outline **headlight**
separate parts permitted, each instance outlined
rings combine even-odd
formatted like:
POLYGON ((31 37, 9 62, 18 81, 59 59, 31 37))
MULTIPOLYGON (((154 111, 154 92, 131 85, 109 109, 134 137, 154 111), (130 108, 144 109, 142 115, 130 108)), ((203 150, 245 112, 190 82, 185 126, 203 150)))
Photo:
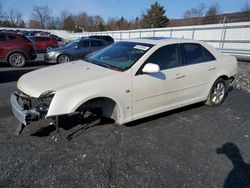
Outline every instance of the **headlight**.
POLYGON ((52 51, 50 51, 46 54, 49 56, 54 56, 56 52, 52 51))
POLYGON ((48 91, 43 93, 42 93, 39 98, 36 99, 36 106, 45 106, 49 107, 50 104, 52 100, 55 93, 55 91, 48 91))
POLYGON ((43 93, 38 97, 41 98, 52 97, 55 93, 55 91, 47 91, 43 93))

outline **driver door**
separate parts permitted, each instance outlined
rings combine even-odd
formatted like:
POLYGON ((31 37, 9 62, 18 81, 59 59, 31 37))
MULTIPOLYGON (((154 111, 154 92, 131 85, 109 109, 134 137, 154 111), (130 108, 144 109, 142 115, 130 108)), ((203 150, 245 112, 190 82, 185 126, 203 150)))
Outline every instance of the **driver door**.
POLYGON ((138 119, 147 116, 162 112, 181 106, 182 102, 184 99, 185 75, 184 69, 181 67, 180 44, 172 44, 161 47, 157 50, 147 59, 142 67, 138 71, 133 80, 133 119, 138 119), (160 68, 160 72, 156 73, 143 73, 142 69, 146 63, 151 63, 158 64, 160 68))

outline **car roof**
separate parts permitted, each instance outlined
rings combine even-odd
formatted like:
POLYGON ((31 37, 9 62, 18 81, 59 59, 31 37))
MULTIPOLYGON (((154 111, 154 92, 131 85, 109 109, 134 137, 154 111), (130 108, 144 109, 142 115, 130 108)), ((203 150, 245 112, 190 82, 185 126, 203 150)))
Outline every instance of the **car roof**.
POLYGON ((174 38, 158 37, 147 37, 143 38, 138 38, 125 40, 131 42, 146 43, 156 45, 171 43, 191 43, 189 42, 194 43, 202 43, 199 41, 190 39, 178 38, 174 38))
POLYGON ((26 36, 24 35, 19 33, 9 32, 0 32, 0 33, 10 35, 15 35, 22 36, 26 36))
POLYGON ((93 41, 93 40, 105 42, 103 39, 93 38, 80 38, 79 41, 86 41, 84 40, 93 41))

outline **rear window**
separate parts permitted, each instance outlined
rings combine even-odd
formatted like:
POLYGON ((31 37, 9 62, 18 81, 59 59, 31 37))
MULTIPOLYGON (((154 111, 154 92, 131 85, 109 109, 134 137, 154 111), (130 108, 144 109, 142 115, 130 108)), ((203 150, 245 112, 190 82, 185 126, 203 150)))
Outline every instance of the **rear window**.
POLYGON ((215 57, 205 48, 202 45, 193 43, 185 43, 187 44, 182 44, 182 46, 185 62, 186 65, 195 64, 200 63, 207 62, 215 60, 215 57))
POLYGON ((104 46, 104 43, 102 41, 92 40, 91 42, 91 46, 94 47, 104 46))
POLYGON ((6 34, 0 34, 0 41, 6 41, 7 39, 5 35, 6 34))
POLYGON ((14 35, 7 35, 7 38, 10 40, 15 40, 16 38, 16 36, 14 35))
POLYGON ((49 38, 45 37, 37 37, 37 41, 49 41, 49 38))

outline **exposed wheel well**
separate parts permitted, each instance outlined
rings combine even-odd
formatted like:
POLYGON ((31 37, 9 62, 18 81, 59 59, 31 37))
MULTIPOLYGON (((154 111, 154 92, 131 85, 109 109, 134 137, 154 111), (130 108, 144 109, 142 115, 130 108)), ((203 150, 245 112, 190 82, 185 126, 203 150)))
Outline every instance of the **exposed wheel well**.
POLYGON ((121 117, 121 114, 117 104, 115 101, 109 98, 105 97, 99 97, 90 100, 86 102, 79 107, 78 107, 76 111, 83 111, 91 109, 101 109, 102 116, 108 118, 114 119, 116 123, 117 122, 118 122, 121 117))
POLYGON ((225 75, 221 75, 223 76, 220 76, 217 80, 220 78, 223 78, 221 79, 225 80, 226 86, 227 91, 228 91, 230 86, 229 83, 229 77, 225 75))

